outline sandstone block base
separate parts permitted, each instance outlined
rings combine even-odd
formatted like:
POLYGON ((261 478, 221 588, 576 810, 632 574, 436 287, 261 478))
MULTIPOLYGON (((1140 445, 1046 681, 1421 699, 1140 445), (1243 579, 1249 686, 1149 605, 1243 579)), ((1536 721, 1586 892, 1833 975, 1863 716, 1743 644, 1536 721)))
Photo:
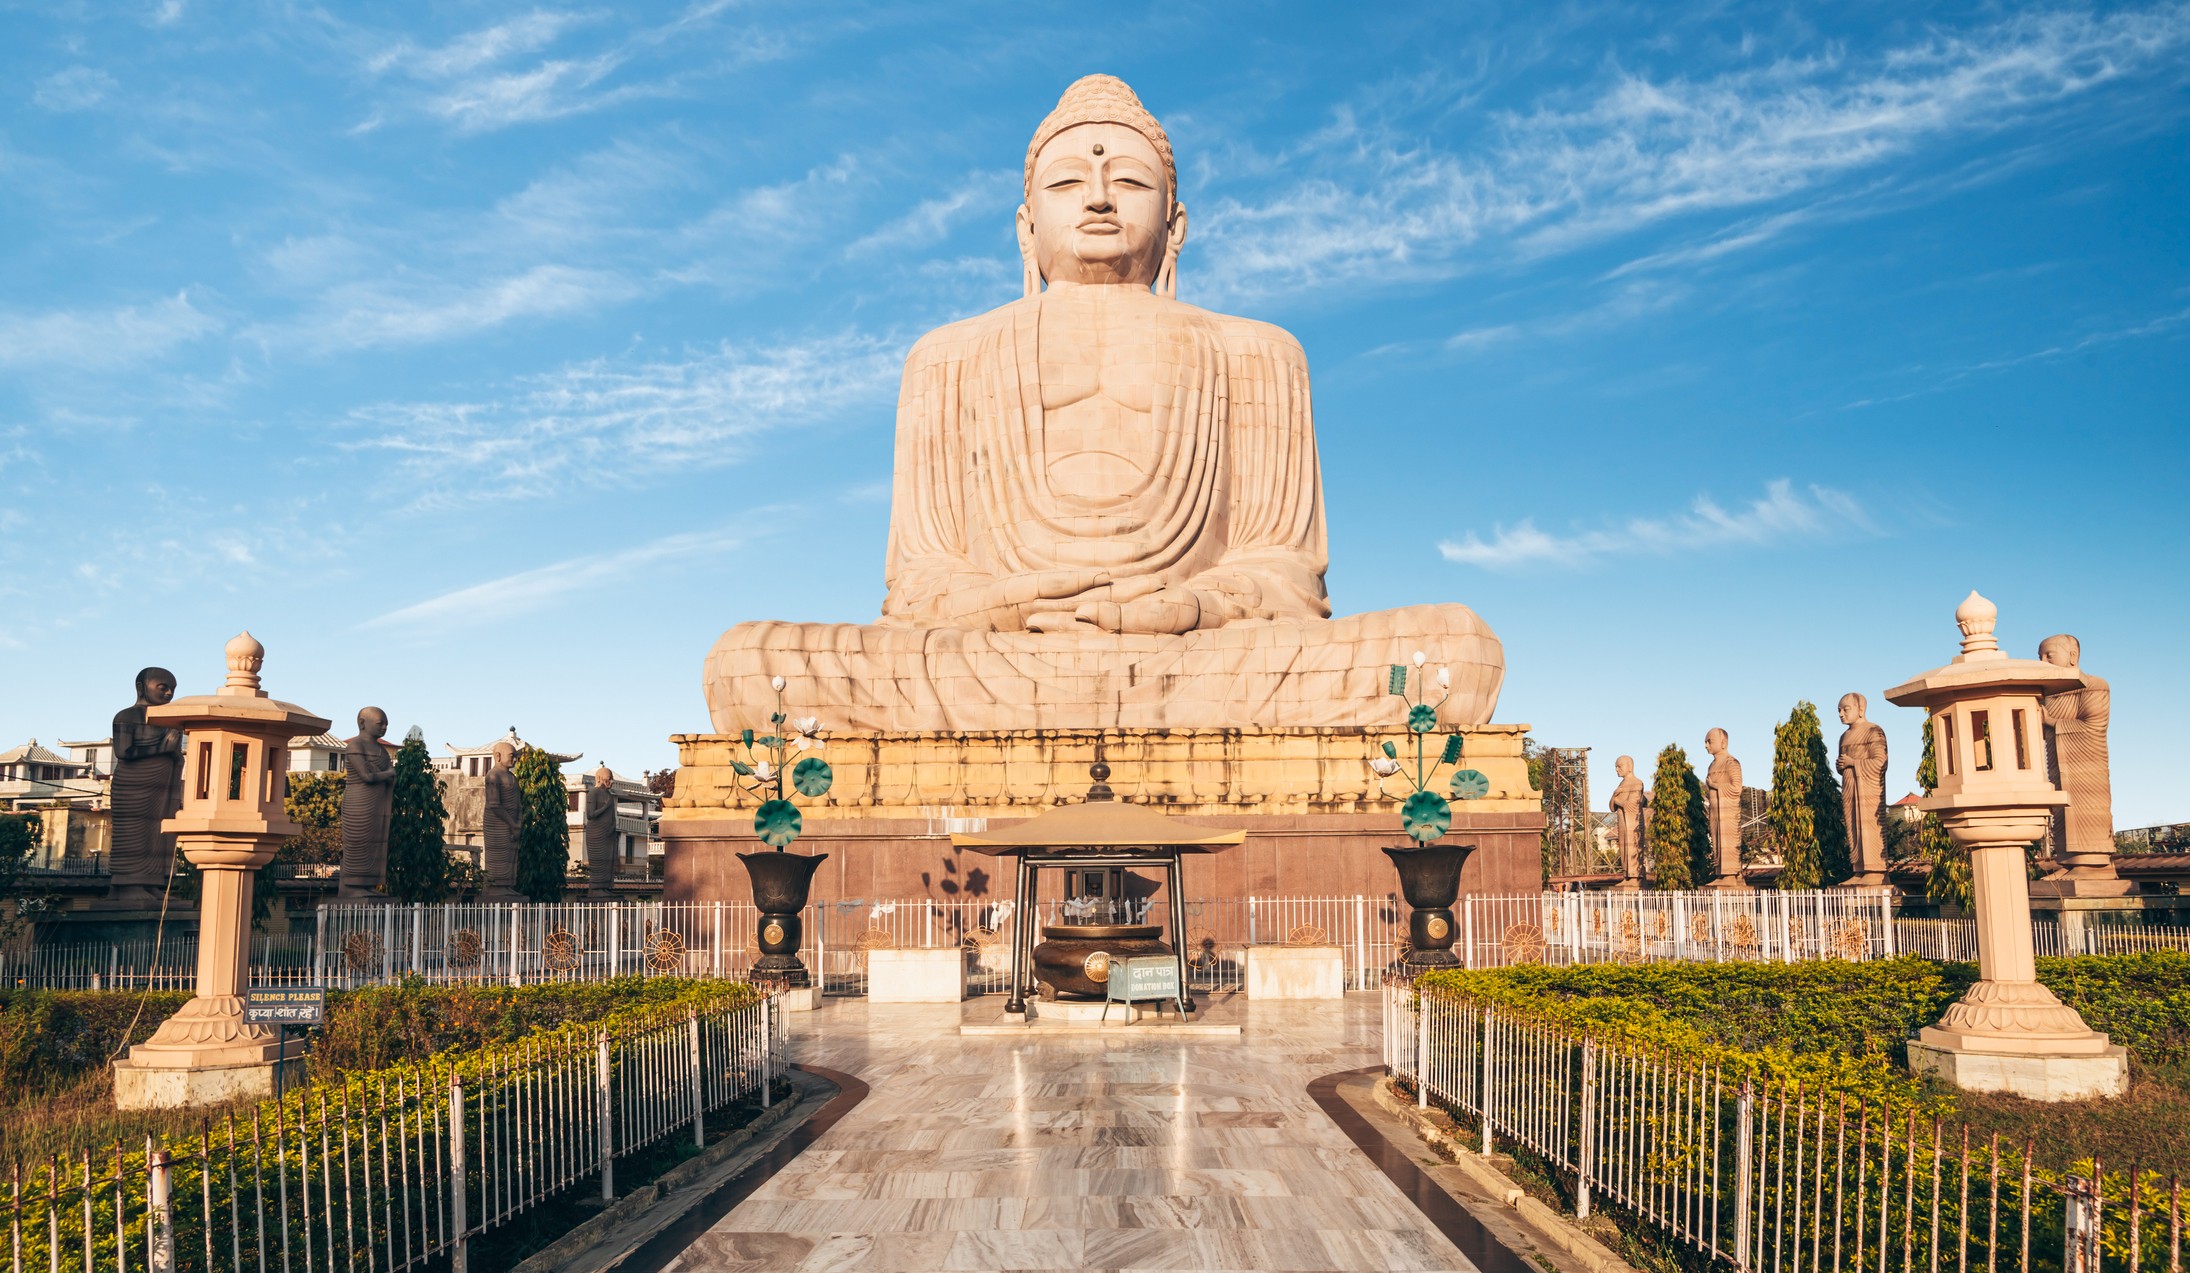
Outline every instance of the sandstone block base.
POLYGON ((1960 1051, 1917 1040, 1908 1043, 1908 1059, 1914 1072, 1935 1075, 1964 1091, 2004 1093, 2042 1102, 2063 1102, 2124 1095, 2128 1088, 2128 1067, 2124 1048, 2110 1044, 2101 1054, 2080 1056, 2038 1055, 1960 1051))
POLYGON ((808 986, 782 991, 776 998, 781 1010, 787 1012, 811 1012, 817 1009, 819 1001, 819 992, 817 987, 808 986))
POLYGON ((868 998, 871 1003, 959 1003, 965 996, 965 954, 956 946, 936 949, 875 949, 868 954, 868 998))
POLYGON ((1311 946, 1256 946, 1246 949, 1245 989, 1250 1000, 1338 1000, 1344 997, 1345 986, 1343 953, 1337 945, 1311 946))
MULTIPOLYGON (((276 1062, 271 1059, 259 1062, 187 1068, 135 1064, 127 1057, 114 1066, 114 1097, 117 1110, 190 1108, 214 1106, 245 1098, 258 1099, 274 1095, 276 1062)), ((287 1064, 296 1065, 299 1058, 292 1054, 287 1064)))
MULTIPOLYGON (((1053 1001, 1029 1001, 1030 1017, 1046 1025, 1065 1024, 1094 1026, 1105 1023, 1104 1003, 1100 1001, 1076 1000, 1057 1000, 1053 1001)), ((1108 1003, 1107 1024, 1131 1024, 1156 1017, 1158 1013, 1156 1006, 1147 1002, 1130 1005, 1120 1002, 1108 1003)), ((1176 1011, 1173 1007, 1165 1016, 1176 1017, 1176 1011)))

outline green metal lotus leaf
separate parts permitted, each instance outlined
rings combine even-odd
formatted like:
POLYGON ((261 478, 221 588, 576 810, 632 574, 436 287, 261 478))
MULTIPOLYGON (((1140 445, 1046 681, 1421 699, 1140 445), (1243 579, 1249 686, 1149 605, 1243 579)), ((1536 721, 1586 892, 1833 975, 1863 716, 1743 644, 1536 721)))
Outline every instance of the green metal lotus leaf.
POLYGON ((730 763, 735 773, 741 776, 752 776, 753 772, 752 766, 743 761, 732 758, 730 763))
POLYGON ((1382 751, 1386 758, 1391 759, 1397 759, 1398 751, 1396 744, 1387 741, 1382 744, 1382 751))
POLYGON ((1427 704, 1418 704, 1410 708, 1408 715, 1408 728, 1413 732, 1420 734, 1430 732, 1436 728, 1437 718, 1435 709, 1427 704))
POLYGON ((776 725, 782 724, 786 719, 785 714, 779 711, 771 714, 770 719, 771 724, 776 725))
POLYGON ((1388 692, 1393 695, 1403 695, 1406 691, 1408 669, 1403 665, 1390 665, 1388 684, 1388 692))
POLYGON ((1463 800, 1471 800, 1485 797, 1489 790, 1489 782, 1486 776, 1479 771, 1472 769, 1463 769, 1454 773, 1450 780, 1450 788, 1454 797, 1463 800))
POLYGON ((798 837, 802 830, 802 814, 791 802, 781 799, 772 799, 762 803, 756 811, 754 819, 755 832, 762 842, 778 849, 784 848, 798 837))
POLYGON ((812 798, 817 798, 826 794, 833 782, 833 771, 825 761, 813 756, 799 760, 791 772, 792 785, 799 794, 812 798))
POLYGON ((760 737, 754 740, 754 745, 764 749, 774 749, 782 745, 782 741, 778 736, 769 735, 760 737))
POLYGON ((1451 825, 1451 811, 1449 803, 1444 797, 1427 790, 1420 790, 1409 796, 1402 806, 1401 815, 1404 829, 1413 840, 1425 843, 1439 838, 1451 825))
POLYGON ((755 735, 753 730, 748 728, 741 731, 741 739, 742 743, 745 747, 750 748, 754 745, 755 739, 755 735))
POLYGON ((1461 759, 1463 747, 1463 737, 1457 733, 1448 737, 1439 761, 1440 764, 1448 765, 1456 763, 1461 759))

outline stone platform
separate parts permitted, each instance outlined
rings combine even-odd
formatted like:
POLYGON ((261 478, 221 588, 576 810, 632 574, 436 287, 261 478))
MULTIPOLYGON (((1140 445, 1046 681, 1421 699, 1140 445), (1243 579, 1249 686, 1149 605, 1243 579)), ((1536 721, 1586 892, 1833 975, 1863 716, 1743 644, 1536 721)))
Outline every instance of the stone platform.
POLYGON ((2125 1095, 2129 1086, 2126 1050, 2115 1044, 2096 1055, 2075 1056, 2010 1054, 1967 1051, 1929 1045, 1921 1040, 1911 1040, 1906 1049, 1912 1071, 1936 1076, 1964 1091, 2011 1094, 2039 1102, 2064 1102, 2125 1095))
MULTIPOLYGON (((1397 882, 1381 847, 1405 843, 1394 801, 1379 797, 1367 763, 1384 741, 1407 742, 1397 722, 1389 729, 1026 730, 985 733, 829 734, 820 753, 836 772, 830 793, 805 805, 800 851, 831 854, 815 878, 814 897, 1003 899, 1012 889, 991 858, 958 853, 948 836, 1018 821, 1088 796, 1090 765, 1103 760, 1115 798, 1191 819, 1213 831, 1243 829, 1248 839, 1239 849, 1186 862, 1184 886, 1193 898, 1389 894, 1397 882)), ((664 901, 748 901, 750 882, 734 854, 753 848, 752 798, 733 784, 730 760, 744 753, 731 735, 674 735, 682 763, 660 823, 666 853, 664 901)), ((1522 745, 1527 725, 1484 725, 1465 731, 1465 766, 1484 773, 1491 789, 1483 799, 1455 803, 1450 840, 1478 845, 1461 879, 1464 892, 1535 892, 1540 884, 1541 795, 1529 783, 1522 745)))

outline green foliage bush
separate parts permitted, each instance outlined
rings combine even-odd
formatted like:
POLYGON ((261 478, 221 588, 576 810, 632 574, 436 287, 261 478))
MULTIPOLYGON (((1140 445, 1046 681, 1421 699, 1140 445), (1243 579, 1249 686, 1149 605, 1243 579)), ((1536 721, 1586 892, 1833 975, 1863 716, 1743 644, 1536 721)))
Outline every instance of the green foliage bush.
POLYGON ((453 1051, 471 1051, 516 1041, 571 1024, 597 1022, 624 1011, 713 1000, 734 992, 734 984, 720 981, 629 977, 596 982, 548 983, 517 988, 486 986, 437 986, 415 980, 330 995, 326 1023, 316 1036, 310 1066, 315 1079, 415 1062, 453 1051))
POLYGON ((1807 889, 1834 885, 1850 876, 1849 850, 1836 773, 1826 754, 1816 705, 1803 700, 1791 711, 1789 719, 1775 728, 1775 750, 1768 822, 1784 856, 1778 888, 1807 889))
MULTIPOLYGON (((1905 1042, 1932 1022, 1977 979, 1976 966, 1907 958, 1865 962, 1590 965, 1425 973, 1419 984, 1565 1027, 1722 1066, 1730 1074, 1798 1081, 1811 1090, 1845 1091, 1852 1098, 1944 1111, 1951 1098, 1926 1087, 1906 1070, 1905 1042)), ((2190 1069, 2190 952, 2164 951, 2125 956, 2092 956, 2038 960, 2039 980, 2128 1050, 2137 1064, 2179 1071, 2190 1069)))
POLYGON ((1712 875, 1708 822, 1702 788, 1683 748, 1670 744, 1659 755, 1652 788, 1652 812, 1647 847, 1652 887, 1669 890, 1693 888, 1712 875))
POLYGON ((451 864, 445 841, 447 814, 421 730, 412 727, 395 759, 390 828, 384 887, 389 894, 407 902, 430 903, 444 899, 450 886, 451 864))
POLYGON ((86 1073, 102 1069, 123 1044, 141 1042, 192 996, 186 992, 0 990, 0 1094, 0 1100, 11 1102, 58 1090, 86 1073))
POLYGON ((547 903, 561 900, 569 868, 568 791, 559 772, 559 764, 539 748, 526 745, 511 768, 521 794, 515 889, 534 902, 547 903))

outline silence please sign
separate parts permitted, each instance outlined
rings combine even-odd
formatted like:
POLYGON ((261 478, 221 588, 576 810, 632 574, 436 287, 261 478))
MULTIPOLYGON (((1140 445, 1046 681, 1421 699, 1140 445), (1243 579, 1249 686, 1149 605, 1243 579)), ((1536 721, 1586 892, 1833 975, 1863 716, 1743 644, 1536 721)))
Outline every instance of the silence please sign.
POLYGON ((248 1024, 295 1026, 317 1026, 323 1024, 325 999, 324 986, 254 987, 245 990, 244 1020, 248 1024))

